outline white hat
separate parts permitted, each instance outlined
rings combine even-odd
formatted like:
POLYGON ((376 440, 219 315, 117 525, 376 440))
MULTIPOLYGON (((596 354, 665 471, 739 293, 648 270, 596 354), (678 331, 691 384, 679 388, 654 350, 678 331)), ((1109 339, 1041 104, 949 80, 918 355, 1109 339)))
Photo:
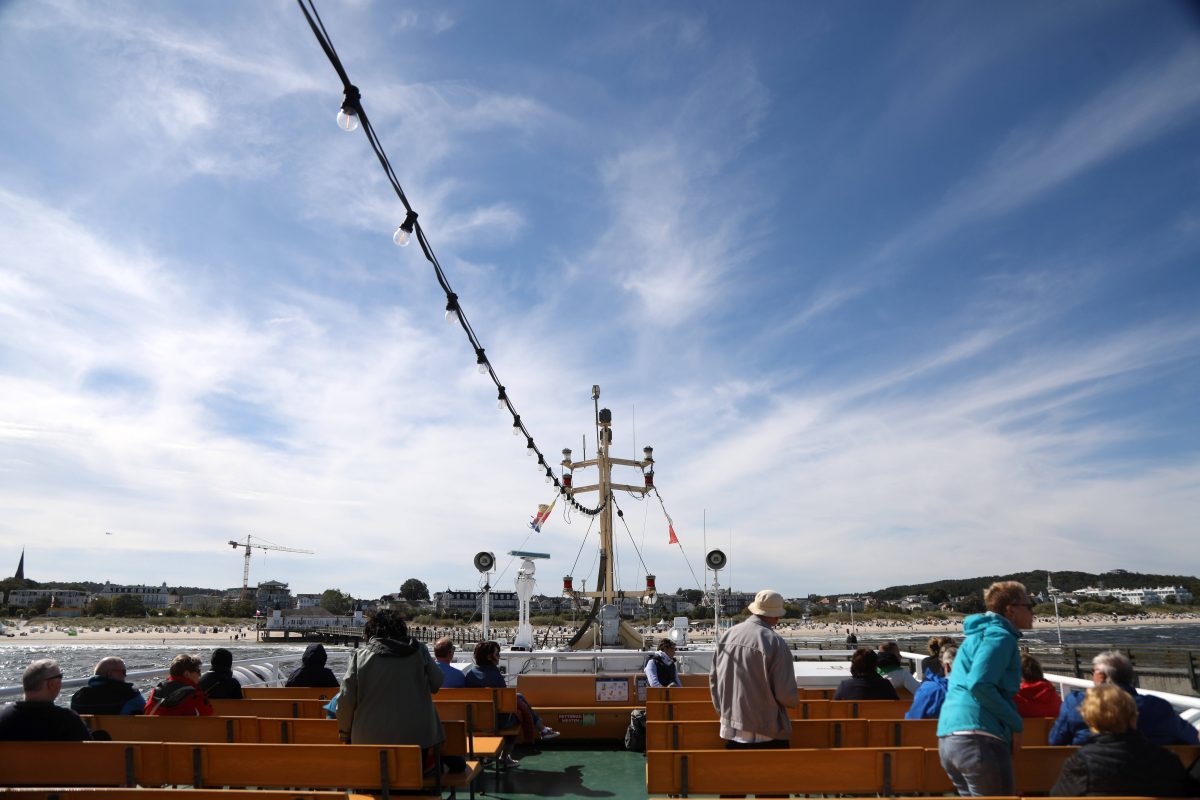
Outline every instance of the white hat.
POLYGON ((760 616, 780 618, 785 615, 784 601, 782 595, 775 590, 764 589, 757 593, 754 601, 749 606, 750 613, 760 616))

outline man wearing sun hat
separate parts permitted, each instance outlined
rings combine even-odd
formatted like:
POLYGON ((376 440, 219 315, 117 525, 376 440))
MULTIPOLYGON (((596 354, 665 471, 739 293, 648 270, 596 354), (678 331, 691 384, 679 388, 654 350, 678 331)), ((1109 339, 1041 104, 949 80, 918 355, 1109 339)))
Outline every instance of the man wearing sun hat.
POLYGON ((710 675, 710 689, 713 703, 720 717, 720 734, 728 749, 787 748, 792 727, 786 710, 798 706, 799 698, 790 649, 784 639, 773 629, 785 612, 782 595, 774 590, 761 590, 749 606, 751 616, 728 630, 720 639, 710 675))

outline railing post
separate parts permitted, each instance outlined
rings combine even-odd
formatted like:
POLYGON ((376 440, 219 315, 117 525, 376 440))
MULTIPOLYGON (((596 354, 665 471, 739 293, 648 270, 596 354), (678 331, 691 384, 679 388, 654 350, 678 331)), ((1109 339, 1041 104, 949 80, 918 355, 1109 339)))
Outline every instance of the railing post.
POLYGON ((1186 652, 1188 667, 1190 685, 1194 691, 1200 692, 1200 682, 1198 679, 1196 664, 1196 655, 1190 650, 1186 652))

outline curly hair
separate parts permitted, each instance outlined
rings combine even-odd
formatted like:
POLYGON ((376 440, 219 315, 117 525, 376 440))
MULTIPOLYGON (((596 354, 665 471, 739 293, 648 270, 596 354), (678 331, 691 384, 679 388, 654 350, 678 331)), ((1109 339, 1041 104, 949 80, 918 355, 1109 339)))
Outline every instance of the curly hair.
POLYGON ((1084 699, 1080 705, 1080 713, 1090 729, 1097 733, 1122 733, 1136 726, 1138 712, 1133 698, 1128 692, 1113 684, 1102 684, 1088 689, 1084 699))
POLYGON ((169 667, 169 676, 173 678, 181 677, 190 672, 196 672, 198 673, 202 671, 202 662, 198 655, 185 654, 181 654, 174 657, 169 667))
POLYGON ((384 638, 396 640, 404 640, 408 638, 407 624, 400 612, 394 610, 384 609, 376 612, 370 616, 364 626, 364 637, 368 640, 376 638, 384 638))

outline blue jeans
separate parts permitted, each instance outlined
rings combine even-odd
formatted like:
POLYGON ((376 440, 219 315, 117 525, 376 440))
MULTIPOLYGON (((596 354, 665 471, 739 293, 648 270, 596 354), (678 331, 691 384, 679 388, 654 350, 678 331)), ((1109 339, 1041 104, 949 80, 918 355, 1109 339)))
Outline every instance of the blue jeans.
POLYGON ((989 736, 965 734, 939 737, 938 746, 941 764, 960 796, 1010 796, 1016 794, 1012 755, 1010 746, 1003 741, 989 736))

